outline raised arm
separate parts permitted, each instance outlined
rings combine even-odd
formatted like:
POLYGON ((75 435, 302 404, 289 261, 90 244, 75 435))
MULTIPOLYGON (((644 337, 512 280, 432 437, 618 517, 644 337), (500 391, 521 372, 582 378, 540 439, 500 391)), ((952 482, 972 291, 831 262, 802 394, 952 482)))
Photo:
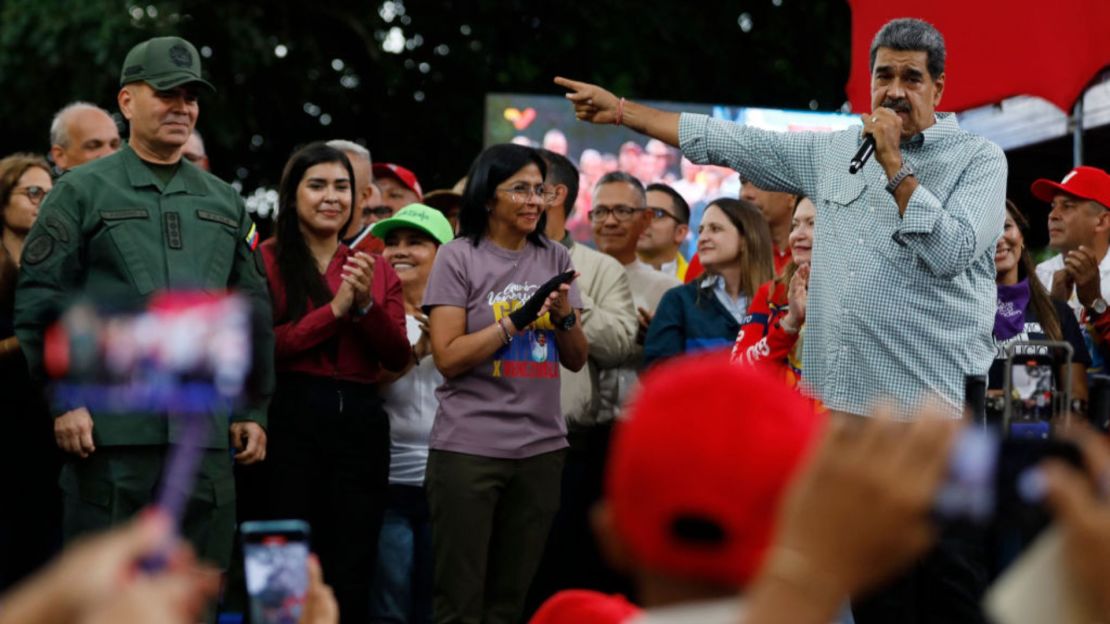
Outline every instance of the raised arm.
POLYGON ((664 111, 623 99, 596 85, 556 76, 555 83, 567 89, 566 98, 572 103, 577 119, 591 123, 621 125, 681 149, 684 155, 694 163, 719 165, 730 167, 765 190, 814 195, 818 171, 816 155, 828 145, 832 133, 804 132, 775 132, 715 119, 702 115, 664 111))
POLYGON ((679 147, 679 113, 664 111, 623 99, 596 85, 557 76, 553 82, 567 89, 566 98, 572 102, 578 119, 598 124, 622 125, 675 147, 679 147))

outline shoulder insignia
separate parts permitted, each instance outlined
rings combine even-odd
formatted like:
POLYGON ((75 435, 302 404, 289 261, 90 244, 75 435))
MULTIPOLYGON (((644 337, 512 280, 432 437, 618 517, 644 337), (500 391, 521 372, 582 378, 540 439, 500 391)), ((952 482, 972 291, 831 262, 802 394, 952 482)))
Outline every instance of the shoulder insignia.
POLYGON ((22 256, 22 262, 31 265, 35 265, 41 262, 50 256, 54 249, 54 239, 48 234, 43 234, 38 236, 33 240, 24 248, 22 256))
POLYGON ((69 229, 63 220, 55 216, 47 216, 44 221, 45 227, 51 236, 62 243, 70 243, 70 238, 69 229))
POLYGON ((252 222, 250 229, 245 237, 245 241, 252 252, 258 247, 260 237, 256 225, 252 222))

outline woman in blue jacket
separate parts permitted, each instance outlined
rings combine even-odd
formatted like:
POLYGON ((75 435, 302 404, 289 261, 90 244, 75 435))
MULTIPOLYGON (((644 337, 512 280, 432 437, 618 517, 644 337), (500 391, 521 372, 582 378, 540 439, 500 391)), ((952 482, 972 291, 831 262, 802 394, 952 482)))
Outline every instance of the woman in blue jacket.
POLYGON ((756 287, 774 277, 770 235, 766 221, 756 206, 744 200, 722 198, 714 201, 706 208, 698 230, 697 253, 705 272, 695 281, 672 289, 665 294, 658 307, 647 334, 644 355, 645 368, 662 359, 692 351, 729 348, 734 342, 756 287))

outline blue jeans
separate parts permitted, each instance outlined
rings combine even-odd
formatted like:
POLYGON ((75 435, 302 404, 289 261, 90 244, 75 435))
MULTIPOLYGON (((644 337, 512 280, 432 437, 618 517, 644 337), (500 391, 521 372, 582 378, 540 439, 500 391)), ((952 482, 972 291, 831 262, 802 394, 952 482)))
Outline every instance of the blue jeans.
POLYGON ((426 497, 422 487, 398 485, 389 485, 389 503, 385 513, 379 539, 377 561, 370 596, 371 621, 383 623, 407 623, 422 624, 431 622, 432 602, 432 558, 430 521, 426 497))

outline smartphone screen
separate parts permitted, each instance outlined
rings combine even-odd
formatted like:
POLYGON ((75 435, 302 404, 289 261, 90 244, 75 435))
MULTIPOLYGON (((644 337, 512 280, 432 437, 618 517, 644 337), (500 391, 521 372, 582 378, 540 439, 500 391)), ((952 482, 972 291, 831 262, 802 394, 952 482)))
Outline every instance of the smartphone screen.
POLYGON ((307 560, 310 552, 308 539, 309 529, 305 522, 294 520, 251 522, 243 523, 241 530, 243 538, 244 562, 247 588, 251 601, 251 621, 256 624, 296 624, 301 615, 308 586, 307 560))
POLYGON ((1012 397, 1012 408, 1009 430, 1011 438, 1047 440, 1051 432, 1051 423, 1056 415, 1058 402, 1056 382, 1052 364, 1042 359, 1027 357, 1014 360, 1011 371, 1012 397))
POLYGON ((1070 378, 1066 375, 1073 355, 1071 345, 1065 342, 1041 341, 1030 341, 1009 345, 1004 391, 1005 402, 1003 418, 1003 434, 1006 438, 1047 441, 1057 427, 1066 426, 1070 413, 1070 378))

